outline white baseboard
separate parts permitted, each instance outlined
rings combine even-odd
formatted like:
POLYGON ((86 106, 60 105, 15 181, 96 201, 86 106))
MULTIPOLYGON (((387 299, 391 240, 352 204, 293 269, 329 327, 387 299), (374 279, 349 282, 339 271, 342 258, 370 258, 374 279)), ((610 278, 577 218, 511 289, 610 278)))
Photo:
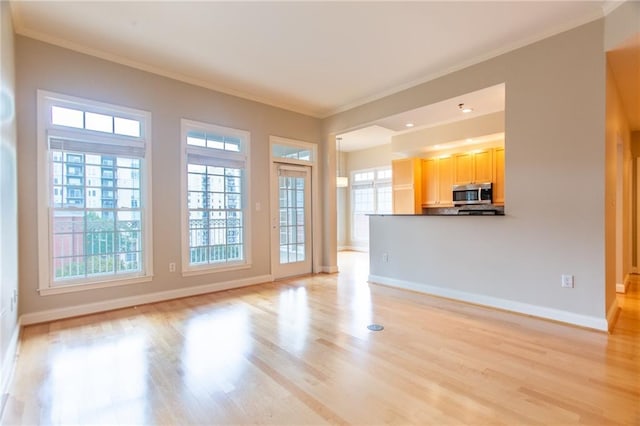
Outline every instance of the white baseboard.
POLYGON ((4 353, 0 374, 1 381, 0 384, 0 396, 8 393, 9 388, 15 368, 15 364, 19 349, 19 338, 21 327, 20 319, 18 319, 16 326, 12 334, 6 353, 4 353))
POLYGON ((616 298, 614 300, 607 312, 607 317, 608 331, 611 331, 614 327, 617 320, 620 309, 616 298))
POLYGON ((619 293, 626 293, 627 290, 630 284, 631 276, 630 274, 627 274, 624 279, 623 283, 617 283, 616 286, 616 292, 619 293))
POLYGON ((25 314, 21 316, 21 324, 26 325, 50 321, 77 316, 90 314, 129 307, 145 304, 158 302, 237 288, 268 282, 272 282, 274 280, 272 275, 264 275, 243 279, 209 284, 147 294, 103 301, 25 314))
POLYGON ((338 251, 350 251, 365 252, 369 252, 369 250, 368 246, 340 246, 339 248, 338 246, 338 251))
POLYGON ((589 316, 551 308, 528 304, 500 298, 429 285, 379 276, 369 275, 368 280, 371 282, 437 296, 505 310, 552 320, 594 329, 604 331, 608 331, 608 325, 607 318, 601 318, 593 316, 589 316))
POLYGON ((339 272, 338 266, 336 265, 332 266, 321 266, 320 268, 320 272, 325 273, 335 273, 339 272))

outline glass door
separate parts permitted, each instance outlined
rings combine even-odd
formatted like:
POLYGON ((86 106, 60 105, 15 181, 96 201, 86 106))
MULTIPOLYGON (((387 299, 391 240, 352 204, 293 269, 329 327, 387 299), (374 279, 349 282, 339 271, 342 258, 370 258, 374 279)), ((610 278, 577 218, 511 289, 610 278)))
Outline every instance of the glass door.
POLYGON ((278 258, 273 262, 275 278, 279 278, 312 273, 311 250, 311 188, 310 167, 285 164, 274 163, 273 174, 276 187, 272 192, 272 205, 277 206, 272 213, 272 242, 272 256, 278 258))

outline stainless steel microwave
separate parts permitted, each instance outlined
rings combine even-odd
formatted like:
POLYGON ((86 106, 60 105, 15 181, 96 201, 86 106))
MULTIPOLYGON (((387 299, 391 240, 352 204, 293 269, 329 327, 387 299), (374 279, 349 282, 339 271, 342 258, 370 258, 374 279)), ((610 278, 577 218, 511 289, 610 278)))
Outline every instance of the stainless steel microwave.
POLYGON ((486 183, 459 185, 453 185, 453 202, 454 206, 481 204, 492 204, 492 185, 491 181, 486 183))

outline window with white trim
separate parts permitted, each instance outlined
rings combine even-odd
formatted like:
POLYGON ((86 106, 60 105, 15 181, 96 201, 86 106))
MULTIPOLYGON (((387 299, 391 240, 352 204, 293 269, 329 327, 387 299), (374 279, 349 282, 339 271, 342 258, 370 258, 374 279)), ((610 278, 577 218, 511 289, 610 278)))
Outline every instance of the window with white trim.
POLYGON ((38 90, 39 129, 38 154, 38 198, 40 274, 39 289, 42 295, 110 285, 117 285, 151 280, 151 260, 150 169, 150 116, 148 112, 38 90))
POLYGON ((351 208, 352 212, 351 229, 351 238, 353 242, 368 242, 369 238, 369 214, 384 214, 392 212, 391 172, 391 168, 381 168, 376 169, 356 171, 352 173, 351 198, 351 208))
POLYGON ((183 174, 182 195, 183 239, 183 273, 205 273, 214 270, 244 267, 249 265, 249 219, 247 177, 248 153, 250 134, 245 131, 182 119, 182 168, 183 174))

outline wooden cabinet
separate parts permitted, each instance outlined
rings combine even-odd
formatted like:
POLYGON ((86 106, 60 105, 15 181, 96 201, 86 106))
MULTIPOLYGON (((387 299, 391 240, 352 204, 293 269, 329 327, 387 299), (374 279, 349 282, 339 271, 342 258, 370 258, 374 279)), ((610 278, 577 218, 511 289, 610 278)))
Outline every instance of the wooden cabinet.
POLYGON ((492 181, 493 173, 493 165, 492 150, 484 150, 479 152, 467 153, 462 153, 454 155, 454 184, 483 183, 492 181))
POLYGON ((482 183, 493 182, 493 203, 499 205, 504 205, 504 148, 500 147, 467 153, 457 153, 450 157, 420 159, 416 158, 401 159, 392 161, 392 191, 393 213, 398 214, 422 214, 422 207, 444 207, 453 206, 452 193, 452 185, 457 184, 482 183))
POLYGON ((452 196, 453 172, 453 157, 445 157, 443 158, 431 158, 423 160, 422 164, 423 182, 423 205, 429 207, 444 207, 453 205, 452 196))
POLYGON ((491 182, 493 174, 492 155, 492 150, 487 150, 473 154, 474 160, 474 183, 480 183, 491 182))
POLYGON ((393 214, 418 214, 422 213, 422 197, 423 193, 422 186, 422 161, 418 158, 407 158, 407 159, 392 160, 392 192, 393 214))
POLYGON ((499 205, 504 205, 504 167, 505 161, 504 152, 505 152, 504 148, 495 148, 493 154, 493 161, 494 165, 493 178, 493 200, 494 204, 499 205))
POLYGON ((438 193, 437 166, 438 159, 434 158, 422 160, 423 186, 422 184, 423 194, 422 199, 423 205, 436 205, 438 200, 438 193))
POLYGON ((473 154, 469 153, 454 154, 454 184, 465 184, 473 182, 473 154))

